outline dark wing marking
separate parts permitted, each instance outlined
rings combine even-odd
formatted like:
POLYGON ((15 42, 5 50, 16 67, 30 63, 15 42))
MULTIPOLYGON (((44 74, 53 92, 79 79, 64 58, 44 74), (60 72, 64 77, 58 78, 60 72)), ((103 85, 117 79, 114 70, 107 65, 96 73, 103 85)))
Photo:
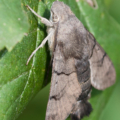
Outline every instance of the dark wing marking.
POLYGON ((90 48, 92 51, 91 56, 89 62, 90 62, 91 76, 91 84, 97 89, 102 90, 114 84, 115 82, 116 75, 114 67, 110 59, 101 46, 96 42, 94 37, 93 37, 91 33, 87 33, 89 34, 89 42, 91 42, 92 43, 90 48), (94 46, 93 44, 94 41, 94 46))
MULTIPOLYGON (((51 85, 50 93, 48 102, 46 116, 46 120, 65 120, 68 116, 72 110, 77 101, 78 98, 81 93, 81 89, 80 85, 78 81, 76 72, 74 72, 74 69, 70 71, 69 70, 67 71, 66 69, 66 74, 64 70, 64 69, 66 65, 65 63, 66 63, 63 59, 62 54, 62 52, 60 52, 58 47, 57 47, 54 55, 53 64, 52 76, 51 85), (61 69, 60 71, 58 70, 61 69), (61 70, 61 74, 60 72, 61 70), (63 61, 63 64, 62 62, 63 61), (61 67, 62 66, 64 67, 61 67)), ((74 63, 71 59, 71 64, 75 64, 74 63)))

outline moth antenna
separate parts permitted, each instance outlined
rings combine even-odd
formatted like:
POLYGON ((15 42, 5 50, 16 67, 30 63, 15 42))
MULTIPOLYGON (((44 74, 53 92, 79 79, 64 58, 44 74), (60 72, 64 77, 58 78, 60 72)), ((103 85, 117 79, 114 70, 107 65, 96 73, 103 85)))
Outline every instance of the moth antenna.
POLYGON ((29 10, 39 18, 41 19, 41 22, 47 26, 48 26, 52 27, 53 25, 53 23, 45 18, 39 15, 28 5, 25 6, 28 8, 29 8, 29 10))
POLYGON ((42 47, 43 47, 51 35, 52 35, 53 31, 50 32, 50 33, 42 42, 32 53, 28 59, 26 64, 27 66, 29 62, 35 53, 42 47))

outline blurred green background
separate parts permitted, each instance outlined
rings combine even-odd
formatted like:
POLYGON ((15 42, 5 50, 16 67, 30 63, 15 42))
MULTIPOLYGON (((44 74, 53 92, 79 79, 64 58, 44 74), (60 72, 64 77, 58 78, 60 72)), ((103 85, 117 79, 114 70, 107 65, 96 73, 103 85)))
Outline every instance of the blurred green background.
MULTIPOLYGON (((31 102, 30 102, 26 108, 22 113, 17 120, 44 120, 45 118, 46 109, 48 98, 49 93, 50 85, 48 85, 38 93, 34 99, 33 98, 31 102)), ((118 82, 118 84, 114 90, 110 98, 110 99, 102 113, 102 114, 99 120, 120 120, 120 82, 118 82)), ((106 9, 113 18, 120 24, 120 0, 103 0, 105 1, 106 9)))

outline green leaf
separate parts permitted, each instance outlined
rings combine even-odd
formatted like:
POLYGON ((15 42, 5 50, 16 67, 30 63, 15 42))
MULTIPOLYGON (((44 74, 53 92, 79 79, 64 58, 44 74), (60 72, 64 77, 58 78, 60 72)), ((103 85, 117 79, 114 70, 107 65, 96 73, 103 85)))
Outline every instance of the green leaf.
POLYGON ((12 120, 18 117, 18 116, 22 111, 31 99, 42 87, 44 85, 43 82, 45 74, 46 67, 46 62, 49 61, 47 54, 48 49, 45 46, 44 48, 39 50, 30 62, 28 66, 26 66, 26 64, 27 60, 32 52, 44 38, 46 33, 45 32, 45 26, 42 24, 39 24, 37 20, 37 19, 30 11, 26 9, 25 5, 29 4, 36 12, 39 5, 39 14, 43 15, 46 10, 46 5, 45 5, 41 2, 40 1, 38 6, 38 1, 28 1, 24 0, 26 1, 22 1, 23 6, 26 10, 27 11, 30 28, 28 35, 24 36, 21 42, 17 44, 11 52, 7 52, 0 60, 0 109, 0 120, 12 120), (38 28, 38 23, 39 25, 39 27, 38 28))
POLYGON ((13 0, 4 1, 6 0, 0 0, 0 50, 4 48, 5 47, 10 51, 17 43, 21 41, 21 40, 28 30, 29 26, 28 22, 27 21, 27 17, 25 15, 25 11, 23 11, 23 7, 21 6, 21 2, 18 0, 19 1, 13 0))
MULTIPOLYGON (((46 35, 46 28, 35 15, 32 14, 29 10, 25 8, 25 5, 29 5, 32 8, 39 14, 44 17, 49 18, 49 10, 54 0, 46 0, 42 1, 26 0, 21 1, 23 7, 27 13, 28 17, 28 21, 30 25, 29 32, 26 36, 24 36, 21 42, 17 44, 11 52, 6 53, 3 51, 2 54, 0 53, 1 58, 0 61, 0 116, 0 120, 11 120, 16 119, 23 110, 34 95, 45 85, 44 82, 47 67, 49 64, 49 54, 47 46, 46 46, 38 51, 37 52, 30 62, 28 66, 25 65, 29 56, 32 52, 40 43, 46 35), (3 57, 3 53, 5 53, 4 56, 3 57)), ((85 2, 86 1, 80 0, 79 2, 67 0, 63 1, 70 6, 72 10, 75 14, 94 35, 97 40, 102 46, 108 54, 112 60, 115 66, 117 73, 117 78, 119 78, 119 59, 120 61, 119 52, 120 37, 119 35, 120 31, 120 27, 109 15, 106 11, 104 5, 103 1, 97 1, 98 5, 98 9, 94 9, 85 2)), ((90 101, 93 107, 93 111, 89 118, 87 117, 83 120, 96 120, 100 118, 101 114, 107 103, 115 86, 110 88, 109 88, 102 92, 94 89, 92 91, 92 96, 90 101)))

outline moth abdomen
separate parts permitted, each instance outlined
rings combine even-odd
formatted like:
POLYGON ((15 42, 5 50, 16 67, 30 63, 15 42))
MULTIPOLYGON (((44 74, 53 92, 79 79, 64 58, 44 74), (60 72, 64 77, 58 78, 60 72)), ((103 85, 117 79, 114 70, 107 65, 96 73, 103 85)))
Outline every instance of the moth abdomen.
POLYGON ((85 82, 90 79, 90 66, 87 56, 86 59, 81 58, 83 59, 75 59, 75 65, 77 73, 78 80, 80 83, 85 82))
POLYGON ((79 100, 81 101, 77 101, 77 102, 74 107, 74 108, 71 113, 71 120, 80 120, 85 116, 89 116, 92 111, 92 107, 90 103, 86 100, 79 100))
POLYGON ((81 93, 75 106, 72 111, 71 118, 71 120, 81 120, 81 118, 85 117, 83 116, 88 116, 92 110, 92 108, 89 102, 87 101, 89 97, 88 97, 91 91, 91 83, 90 78, 91 80, 90 76, 91 78, 90 73, 90 65, 88 59, 88 57, 84 55, 83 54, 82 59, 76 59, 75 61, 75 65, 77 73, 77 77, 81 87, 82 91, 82 93, 81 93))
POLYGON ((78 99, 79 102, 79 100, 83 100, 87 98, 88 98, 89 95, 91 91, 92 86, 90 85, 86 90, 82 90, 82 92, 78 99))

